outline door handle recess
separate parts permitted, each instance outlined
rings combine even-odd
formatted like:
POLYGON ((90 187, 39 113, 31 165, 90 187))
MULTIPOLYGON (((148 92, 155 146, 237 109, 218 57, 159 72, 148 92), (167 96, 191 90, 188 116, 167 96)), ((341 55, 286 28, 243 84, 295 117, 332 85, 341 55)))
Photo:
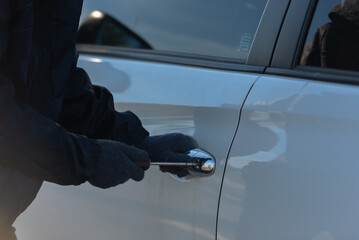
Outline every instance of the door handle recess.
POLYGON ((151 162, 150 165, 153 166, 157 165, 158 166, 173 166, 186 168, 190 173, 194 175, 205 176, 209 176, 213 174, 214 174, 216 166, 216 161, 214 157, 212 155, 202 149, 196 148, 187 152, 186 154, 192 158, 192 162, 151 162))

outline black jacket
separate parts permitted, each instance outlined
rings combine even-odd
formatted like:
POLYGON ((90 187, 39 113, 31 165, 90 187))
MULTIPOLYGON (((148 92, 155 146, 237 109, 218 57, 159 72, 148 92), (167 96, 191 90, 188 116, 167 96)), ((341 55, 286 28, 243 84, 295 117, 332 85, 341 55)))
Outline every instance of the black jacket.
POLYGON ((92 85, 85 71, 76 67, 77 57, 75 42, 79 18, 82 7, 82 0, 0 0, 0 157, 0 163, 35 178, 65 185, 77 185, 86 181, 92 174, 100 149, 94 138, 118 140, 130 144, 138 144, 149 133, 143 128, 139 119, 131 112, 118 113, 114 109, 112 94, 104 88, 92 85))

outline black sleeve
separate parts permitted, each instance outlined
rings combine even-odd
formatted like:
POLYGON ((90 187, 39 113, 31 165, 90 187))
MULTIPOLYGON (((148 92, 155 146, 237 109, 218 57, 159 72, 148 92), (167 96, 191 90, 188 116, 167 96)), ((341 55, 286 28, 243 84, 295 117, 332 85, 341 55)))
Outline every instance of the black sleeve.
POLYGON ((92 85, 86 72, 80 68, 76 68, 71 75, 66 88, 66 93, 63 102, 62 110, 59 119, 59 123, 69 131, 75 133, 82 134, 90 138, 101 139, 109 139, 124 142, 133 145, 140 143, 149 134, 142 126, 141 122, 137 116, 130 111, 122 112, 117 112, 114 108, 114 104, 112 94, 105 88, 92 85))
POLYGON ((90 140, 82 136, 68 133, 63 127, 40 114, 20 98, 15 97, 14 82, 22 77, 26 74, 27 53, 21 53, 27 49, 24 45, 27 38, 23 38, 31 29, 28 20, 33 17, 28 11, 32 6, 32 0, 15 1, 11 0, 0 0, 0 163, 15 169, 35 178, 52 182, 64 185, 68 185, 72 184, 76 185, 86 181, 94 173, 94 167, 98 160, 100 153, 100 148, 95 140, 90 140), (4 65, 8 65, 11 59, 16 64, 11 64, 12 68, 17 68, 12 72, 17 72, 17 79, 9 73, 4 65), (17 44, 20 40, 25 42, 24 44, 17 44))
POLYGON ((10 15, 11 10, 10 6, 10 2, 7 0, 0 0, 0 57, 2 57, 4 55, 7 48, 9 39, 8 38, 9 25, 11 16, 10 15))
POLYGON ((100 151, 99 147, 95 140, 90 140, 82 136, 68 133, 63 127, 41 115, 27 105, 14 99, 13 88, 10 81, 0 76, 0 163, 18 170, 30 176, 40 179, 64 185, 77 185, 86 181, 93 173, 100 151))

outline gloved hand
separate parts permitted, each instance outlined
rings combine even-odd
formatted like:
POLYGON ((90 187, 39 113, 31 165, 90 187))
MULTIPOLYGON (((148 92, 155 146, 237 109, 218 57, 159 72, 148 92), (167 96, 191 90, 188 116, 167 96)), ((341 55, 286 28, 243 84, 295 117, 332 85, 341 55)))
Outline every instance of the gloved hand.
POLYGON ((123 183, 130 179, 130 178, 136 181, 141 181, 144 176, 144 170, 139 167, 136 163, 142 163, 142 165, 149 165, 149 158, 148 153, 140 149, 133 146, 128 145, 121 142, 108 140, 96 140, 101 150, 100 156, 95 166, 95 170, 93 176, 87 181, 96 187, 105 188, 113 187, 123 183))
MULTIPOLYGON (((184 153, 194 148, 192 143, 185 135, 178 133, 172 133, 174 134, 169 134, 153 136, 146 137, 143 141, 139 146, 139 148, 144 149, 149 154, 151 161, 156 162, 189 162, 193 159, 184 153)), ((169 172, 175 174, 179 177, 187 176, 188 172, 186 169, 179 167, 164 166, 160 166, 160 170, 163 172, 169 172)))

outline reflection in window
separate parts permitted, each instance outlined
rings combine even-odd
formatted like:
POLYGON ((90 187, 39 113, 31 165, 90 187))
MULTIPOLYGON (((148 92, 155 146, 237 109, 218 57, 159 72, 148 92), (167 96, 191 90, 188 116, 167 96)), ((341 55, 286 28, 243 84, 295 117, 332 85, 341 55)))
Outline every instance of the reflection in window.
POLYGON ((151 49, 150 45, 141 38, 118 21, 110 16, 100 11, 93 11, 86 20, 82 23, 78 33, 77 43, 90 44, 99 45, 118 46, 132 48, 136 48, 151 49))
POLYGON ((329 17, 328 22, 318 27, 318 25, 314 26, 317 28, 309 43, 308 40, 311 31, 309 31, 306 44, 303 50, 300 62, 301 65, 315 66, 329 68, 334 68, 359 71, 359 6, 359 0, 344 0, 341 2, 325 1, 321 0, 318 4, 316 12, 313 18, 311 29, 312 29, 316 22, 316 19, 325 15, 329 17), (334 7, 330 12, 323 12, 322 9, 327 8, 329 3, 334 7))
MULTIPOLYGON (((86 22, 85 17, 95 10, 99 10, 110 15, 119 22, 127 29, 133 32, 155 50, 223 57, 234 58, 244 61, 247 59, 258 25, 268 0, 186 0, 182 1, 174 0, 153 0, 149 1, 137 0, 106 1, 90 0, 84 1, 84 7, 81 28, 86 22)), ((116 46, 123 46, 121 41, 116 40, 116 36, 120 35, 115 28, 108 27, 108 35, 106 42, 116 46)), ((105 43, 98 41, 90 43, 104 45, 105 43)), ((124 47, 136 47, 128 45, 124 47)), ((101 38, 104 40, 104 34, 101 38)))

